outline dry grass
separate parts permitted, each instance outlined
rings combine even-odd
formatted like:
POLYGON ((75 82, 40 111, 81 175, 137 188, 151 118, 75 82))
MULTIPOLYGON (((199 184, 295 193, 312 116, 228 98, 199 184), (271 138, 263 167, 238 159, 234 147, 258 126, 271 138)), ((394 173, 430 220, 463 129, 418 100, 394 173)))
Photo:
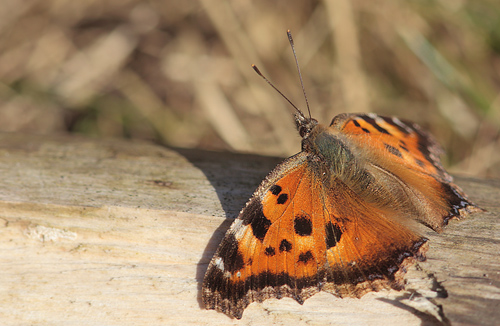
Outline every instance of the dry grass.
POLYGON ((268 155, 289 155, 299 150, 299 140, 287 104, 251 70, 250 65, 254 62, 298 107, 305 107, 285 30, 292 30, 313 115, 326 124, 338 113, 369 111, 416 121, 434 133, 448 151, 448 165, 452 170, 476 175, 500 177, 500 2, 493 0, 394 1, 390 0, 258 1, 166 1, 111 0, 106 1, 33 0, 3 0, 0 11, 0 131, 44 133, 78 132, 99 137, 129 137, 153 139, 172 146, 253 152, 268 155))

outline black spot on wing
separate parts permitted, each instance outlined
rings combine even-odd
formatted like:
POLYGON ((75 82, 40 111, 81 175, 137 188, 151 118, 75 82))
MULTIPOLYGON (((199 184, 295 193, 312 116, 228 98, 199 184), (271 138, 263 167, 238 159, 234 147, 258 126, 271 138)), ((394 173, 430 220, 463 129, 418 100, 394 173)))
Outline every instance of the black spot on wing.
POLYGON ((365 121, 370 124, 378 131, 385 134, 391 135, 388 131, 380 126, 376 123, 375 119, 372 118, 368 116, 364 115, 360 117, 365 121))
POLYGON ((286 203, 286 202, 288 199, 288 194, 283 194, 279 195, 279 196, 277 200, 277 204, 281 204, 279 205, 286 203))
POLYGON ((399 121, 399 123, 394 122, 394 118, 382 117, 381 117, 385 122, 396 128, 401 132, 404 134, 408 134, 411 133, 407 130, 410 128, 403 123, 404 122, 399 121), (404 127, 406 126, 407 128, 404 127))
POLYGON ((339 226, 330 222, 325 226, 326 239, 325 237, 325 240, 327 248, 327 249, 331 248, 337 245, 337 244, 340 240, 342 235, 342 232, 339 226))
POLYGON ((271 220, 267 219, 263 212, 262 202, 254 197, 244 210, 240 218, 243 220, 243 225, 250 225, 254 236, 261 241, 263 241, 271 224, 271 220))
POLYGON ((410 152, 409 151, 407 147, 407 145, 405 141, 400 139, 399 142, 399 144, 400 142, 399 147, 406 152, 410 152))
POLYGON ((277 195, 282 191, 282 187, 278 185, 273 185, 269 190, 272 194, 276 196, 277 195))
POLYGON ((310 236, 312 232, 312 223, 310 219, 307 216, 303 215, 299 215, 295 217, 294 223, 294 227, 295 233, 301 236, 310 236))
MULTIPOLYGON (((355 119, 351 120, 354 125, 358 128, 361 128, 362 131, 366 133, 370 133, 370 131, 368 129, 364 128, 362 128, 359 122, 355 119)), ((332 123, 333 125, 333 120, 332 123)))
POLYGON ((425 166, 426 166, 424 162, 418 159, 415 159, 415 161, 420 167, 425 168, 425 166))
POLYGON ((254 219, 251 224, 252 231, 255 237, 261 241, 263 241, 266 235, 271 224, 271 221, 263 216, 263 214, 261 219, 254 219))
POLYGON ((265 251, 265 255, 270 256, 274 256, 275 254, 275 249, 271 246, 270 246, 266 248, 265 251))
POLYGON ((233 234, 229 234, 223 240, 220 246, 219 250, 217 254, 222 260, 224 265, 224 270, 233 273, 243 268, 244 264, 243 256, 239 250, 239 246, 237 240, 233 234))
POLYGON ((279 251, 282 252, 284 251, 289 252, 292 248, 292 244, 288 241, 285 239, 283 239, 280 243, 279 247, 279 251))
POLYGON ((396 148, 386 143, 384 143, 384 145, 387 151, 388 151, 392 154, 401 158, 402 158, 402 155, 400 151, 396 148))
POLYGON ((301 262, 306 263, 313 259, 314 257, 311 251, 307 251, 303 253, 298 254, 300 255, 299 256, 298 262, 301 262))

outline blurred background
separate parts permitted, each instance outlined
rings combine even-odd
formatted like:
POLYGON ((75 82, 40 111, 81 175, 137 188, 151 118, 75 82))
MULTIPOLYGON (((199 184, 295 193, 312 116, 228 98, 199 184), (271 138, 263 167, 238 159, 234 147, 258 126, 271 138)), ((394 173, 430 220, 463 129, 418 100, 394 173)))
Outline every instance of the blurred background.
POLYGON ((374 0, 325 0, 321 1, 267 0, 198 1, 188 0, 141 1, 137 0, 80 1, 60 0, 0 0, 0 131, 45 134, 77 133, 95 137, 114 137, 148 139, 168 146, 253 153, 286 157, 300 151, 300 137, 295 129, 290 106, 250 68, 255 63, 267 77, 301 109, 306 107, 286 33, 287 28, 292 31, 312 114, 320 122, 329 123, 334 116, 343 112, 373 112, 414 121, 433 133, 447 150, 445 164, 451 172, 500 178, 500 2, 496 0, 425 0, 420 1, 374 0))

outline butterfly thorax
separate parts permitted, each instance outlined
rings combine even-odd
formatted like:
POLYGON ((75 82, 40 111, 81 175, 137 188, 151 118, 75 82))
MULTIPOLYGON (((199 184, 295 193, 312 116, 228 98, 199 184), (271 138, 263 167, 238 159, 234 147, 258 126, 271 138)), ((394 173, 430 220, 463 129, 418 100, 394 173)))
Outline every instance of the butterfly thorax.
POLYGON ((359 170, 359 165, 355 154, 352 150, 352 146, 349 146, 347 139, 338 133, 336 133, 333 129, 321 124, 317 124, 302 141, 302 151, 307 153, 312 161, 322 162, 328 169, 327 173, 345 180, 349 179, 355 171, 359 170))
POLYGON ((337 130, 336 126, 326 126, 321 124, 317 124, 302 141, 302 151, 307 154, 307 164, 311 167, 311 171, 315 171, 316 178, 320 179, 327 190, 340 182, 346 187, 355 193, 365 198, 367 202, 380 206, 387 207, 393 198, 392 192, 394 188, 390 187, 376 179, 368 169, 361 149, 357 146, 347 137, 337 130))

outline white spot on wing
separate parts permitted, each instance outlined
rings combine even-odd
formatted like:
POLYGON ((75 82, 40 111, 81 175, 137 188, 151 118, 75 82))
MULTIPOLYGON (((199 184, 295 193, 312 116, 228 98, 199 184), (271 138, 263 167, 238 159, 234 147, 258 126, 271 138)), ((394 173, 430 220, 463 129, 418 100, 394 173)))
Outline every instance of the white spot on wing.
POLYGON ((379 124, 383 124, 384 122, 384 120, 377 115, 373 113, 368 113, 367 116, 371 118, 375 121, 375 123, 379 124))
POLYGON ((409 133, 413 133, 413 130, 405 124, 402 121, 395 117, 392 118, 393 123, 404 129, 409 133))
POLYGON ((233 231, 238 229, 241 228, 243 221, 242 219, 237 218, 233 223, 230 228, 233 231))
POLYGON ((380 117, 376 115, 375 115, 374 119, 377 124, 383 124, 385 121, 380 117))
POLYGON ((216 257, 214 261, 214 265, 219 269, 224 272, 224 265, 223 261, 221 257, 216 257))
POLYGON ((235 228, 236 232, 235 231, 234 235, 236 239, 237 240, 238 240, 242 239, 248 228, 248 226, 240 226, 239 228, 235 228))

